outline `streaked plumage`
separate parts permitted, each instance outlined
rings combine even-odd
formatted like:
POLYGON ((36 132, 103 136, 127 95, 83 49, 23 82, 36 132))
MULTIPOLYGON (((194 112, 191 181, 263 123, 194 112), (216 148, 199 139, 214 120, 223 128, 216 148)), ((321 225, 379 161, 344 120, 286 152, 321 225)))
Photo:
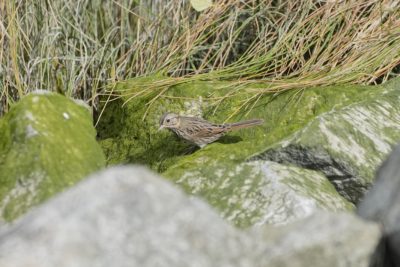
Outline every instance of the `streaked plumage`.
POLYGON ((188 141, 202 148, 208 144, 213 142, 217 140, 221 137, 226 133, 230 131, 254 126, 262 124, 264 120, 257 119, 239 122, 235 123, 221 124, 216 124, 205 120, 201 118, 181 116, 173 113, 166 113, 161 117, 160 122, 160 129, 166 128, 176 133, 179 137, 188 141))

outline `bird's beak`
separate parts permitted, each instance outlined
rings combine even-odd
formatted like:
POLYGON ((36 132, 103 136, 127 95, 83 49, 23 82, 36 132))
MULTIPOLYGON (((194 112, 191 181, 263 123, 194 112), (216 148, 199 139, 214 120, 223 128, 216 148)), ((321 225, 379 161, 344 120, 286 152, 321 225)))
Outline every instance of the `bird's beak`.
POLYGON ((165 126, 161 125, 158 130, 159 131, 163 129, 165 128, 163 127, 165 126))

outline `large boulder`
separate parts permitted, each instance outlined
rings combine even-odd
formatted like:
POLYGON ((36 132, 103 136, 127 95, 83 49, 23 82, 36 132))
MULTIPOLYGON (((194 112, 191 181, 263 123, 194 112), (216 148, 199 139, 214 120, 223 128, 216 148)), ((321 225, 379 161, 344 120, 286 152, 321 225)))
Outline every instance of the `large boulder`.
POLYGON ((390 150, 391 146, 400 140, 400 109, 397 103, 400 97, 399 78, 383 86, 347 86, 308 88, 302 91, 293 91, 278 95, 265 95, 248 104, 252 109, 238 109, 245 99, 250 99, 262 85, 243 86, 241 93, 231 95, 233 89, 225 82, 196 82, 179 85, 162 92, 156 88, 142 97, 130 97, 140 95, 146 84, 143 80, 128 81, 116 87, 123 96, 118 100, 109 102, 98 127, 102 146, 110 163, 143 163, 180 185, 189 193, 203 197, 236 225, 247 227, 251 225, 265 223, 284 223, 307 215, 319 208, 332 211, 351 209, 372 182, 374 169, 390 150), (188 146, 169 131, 157 131, 160 118, 166 111, 203 117, 213 122, 236 121, 253 118, 262 118, 266 122, 261 126, 230 133, 219 141, 188 155, 188 146), (278 190, 271 195, 267 193, 277 180, 273 174, 278 166, 282 173, 288 170, 290 176, 299 183, 292 187, 289 179, 281 179, 279 183, 290 190, 295 198, 285 198, 287 190, 278 190), (306 213, 303 205, 293 205, 298 196, 312 204, 306 213), (258 176, 260 167, 253 167, 248 161, 264 161, 263 174, 258 176), (266 219, 268 214, 275 214, 279 205, 281 217, 266 219), (287 147, 295 149, 295 156, 287 152, 287 147), (320 192, 327 203, 321 204, 321 198, 316 192, 320 192), (282 163, 272 169, 271 161, 282 163), (316 176, 317 184, 313 183, 309 175, 316 176), (327 185, 329 180, 337 190, 327 185), (326 182, 320 182, 325 177, 326 182))
POLYGON ((379 253, 381 261, 377 263, 373 266, 400 266, 400 146, 397 146, 393 152, 378 171, 376 183, 372 187, 358 207, 358 214, 363 218, 377 222, 383 227, 384 237, 379 253))
POLYGON ((335 213, 318 212, 309 217, 294 223, 277 228, 273 231, 269 228, 265 228, 263 232, 264 245, 268 260, 268 266, 291 267, 316 266, 345 266, 349 267, 360 266, 370 267, 370 263, 375 261, 375 252, 376 248, 379 244, 381 233, 378 225, 365 222, 352 214, 342 213, 335 214, 335 213))
POLYGON ((350 214, 319 213, 295 223, 279 227, 265 226, 247 231, 235 229, 206 204, 199 199, 188 196, 170 183, 141 167, 116 167, 91 176, 38 208, 32 210, 13 225, 1 229, 0 236, 0 266, 5 267, 90 266, 94 267, 111 266, 125 267, 172 266, 176 267, 205 266, 244 266, 285 266, 306 267, 319 263, 332 267, 338 266, 367 267, 380 237, 379 227, 375 224, 364 222, 350 214))
POLYGON ((116 266, 120 267, 127 266, 161 266, 187 267, 194 266, 263 266, 254 261, 256 252, 254 244, 250 237, 237 231, 226 223, 205 204, 197 199, 186 197, 182 192, 143 168, 138 167, 134 168, 120 167, 97 174, 79 184, 74 188, 60 195, 26 216, 0 236, 0 267, 35 267, 72 266, 81 267, 116 266))
POLYGON ((0 121, 0 220, 12 220, 23 213, 32 206, 41 202, 67 187, 72 185, 89 174, 105 166, 105 157, 100 147, 95 140, 96 132, 92 124, 91 113, 84 105, 57 94, 41 91, 27 95, 16 104, 12 108, 0 121))
MULTIPOLYGON (((178 172, 176 183, 180 185, 193 194, 204 196, 210 204, 219 209, 223 217, 241 227, 248 227, 253 225, 272 224, 285 224, 308 216, 318 210, 334 211, 353 210, 353 205, 340 196, 333 186, 322 173, 293 166, 289 166, 269 161, 261 161, 245 162, 238 164, 227 164, 221 165, 218 161, 201 168, 189 170, 182 175, 178 172), (215 173, 208 173, 207 170, 215 170, 215 173)), ((170 176, 174 177, 174 167, 167 172, 170 176)))
POLYGON ((371 94, 360 101, 356 101, 350 105, 332 110, 319 115, 300 130, 252 158, 258 160, 263 159, 288 164, 294 164, 301 167, 320 171, 333 183, 341 195, 353 203, 357 203, 374 181, 375 171, 390 152, 395 144, 400 141, 400 80, 395 80, 383 87, 374 89, 380 91, 379 94, 371 94))

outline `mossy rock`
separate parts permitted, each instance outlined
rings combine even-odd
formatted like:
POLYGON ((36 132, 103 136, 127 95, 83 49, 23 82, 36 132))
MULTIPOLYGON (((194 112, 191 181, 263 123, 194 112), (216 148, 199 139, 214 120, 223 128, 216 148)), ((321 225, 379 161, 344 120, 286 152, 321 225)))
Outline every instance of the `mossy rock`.
POLYGON ((0 182, 1 218, 9 221, 19 216, 32 206, 42 202, 65 188, 74 184, 89 174, 105 166, 105 157, 95 138, 96 132, 92 124, 92 117, 90 111, 85 107, 72 100, 58 94, 41 92, 27 95, 16 104, 12 108, 0 121, 0 182))
POLYGON ((297 132, 252 158, 256 160, 263 159, 288 164, 294 164, 301 167, 320 171, 325 174, 335 186, 341 195, 353 203, 357 203, 364 195, 374 181, 376 170, 400 140, 400 79, 395 79, 383 86, 374 88, 373 97, 367 97, 344 107, 334 109, 330 112, 322 113, 297 132))
MULTIPOLYGON (((216 208, 227 218, 237 225, 244 226, 254 225, 263 221, 271 206, 264 203, 272 200, 259 195, 273 180, 268 176, 250 175, 245 170, 250 167, 244 162, 254 160, 253 156, 274 148, 283 141, 298 133, 322 114, 329 114, 358 103, 375 100, 393 91, 387 86, 344 86, 320 87, 291 91, 277 95, 266 95, 258 99, 257 103, 250 103, 237 113, 235 113, 245 100, 252 96, 262 85, 243 86, 238 94, 220 101, 215 105, 215 99, 234 91, 226 82, 191 82, 174 86, 155 101, 151 101, 160 91, 156 90, 145 97, 139 97, 128 100, 129 96, 123 97, 118 101, 110 102, 98 128, 102 146, 106 152, 109 164, 122 163, 144 163, 183 187, 188 193, 200 195, 216 208), (224 138, 190 154, 186 154, 189 145, 181 141, 173 134, 167 131, 158 131, 160 117, 166 112, 172 112, 200 116, 215 122, 223 122, 228 118, 228 122, 256 118, 263 118, 265 123, 261 126, 230 133, 224 138), (238 166, 247 167, 238 171, 238 166), (250 208, 244 203, 253 203, 250 208), (224 183, 229 183, 228 187, 224 188, 224 183)), ((315 187, 306 176, 311 173, 304 172, 305 177, 296 179, 304 182, 302 189, 298 188, 293 190, 319 204, 313 206, 329 210, 351 209, 353 205, 339 196, 337 192, 324 184, 318 190, 325 190, 325 199, 329 199, 325 205, 321 203, 313 192, 315 187), (342 204, 334 206, 335 200, 342 204)), ((134 94, 142 81, 140 79, 125 82, 116 87, 122 92, 134 94)), ((284 170, 292 166, 286 164, 279 167, 284 170)), ((149 77, 148 79, 160 79, 157 77, 149 77)), ((286 185, 291 186, 288 178, 286 185)))
POLYGON ((286 224, 308 216, 318 210, 340 211, 351 210, 355 207, 340 195, 322 173, 293 166, 289 166, 268 161, 256 161, 237 164, 217 161, 201 168, 191 168, 183 174, 180 168, 168 170, 168 176, 173 178, 176 183, 183 187, 186 191, 203 197, 213 206, 219 210, 222 216, 240 227, 248 227, 253 225, 272 224, 286 224))
MULTIPOLYGON (((101 144, 106 154, 108 164, 135 163, 142 163, 159 172, 164 172, 171 166, 180 161, 189 159, 194 155, 201 155, 204 149, 198 151, 188 156, 186 152, 190 146, 166 130, 158 131, 160 118, 166 111, 203 117, 214 122, 223 122, 235 112, 245 99, 254 95, 254 90, 260 89, 263 85, 253 85, 243 89, 238 96, 227 98, 216 105, 214 99, 225 95, 230 92, 229 83, 221 82, 191 82, 172 87, 149 106, 149 102, 160 92, 156 90, 143 97, 134 98, 128 101, 130 95, 108 103, 97 128, 101 144)), ((261 151, 295 132, 303 127, 317 115, 335 108, 348 105, 357 100, 372 97, 375 88, 362 86, 349 86, 345 87, 316 88, 304 90, 291 91, 277 96, 267 95, 259 100, 249 112, 251 104, 227 121, 230 122, 253 118, 263 118, 265 123, 261 126, 230 133, 219 141, 206 147, 207 155, 212 155, 211 161, 217 158, 225 159, 227 156, 240 163, 250 155, 261 151), (221 151, 221 147, 215 148, 219 142, 225 150, 221 151)), ((135 88, 143 81, 134 79, 120 84, 115 91, 125 94, 135 94, 135 88)), ((155 76, 146 79, 158 80, 163 78, 155 76)))

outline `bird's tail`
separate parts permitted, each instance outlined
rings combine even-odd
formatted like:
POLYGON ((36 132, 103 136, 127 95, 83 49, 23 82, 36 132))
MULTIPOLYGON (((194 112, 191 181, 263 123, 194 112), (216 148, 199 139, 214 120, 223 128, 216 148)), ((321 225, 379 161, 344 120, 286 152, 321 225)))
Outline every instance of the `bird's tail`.
POLYGON ((240 122, 228 124, 228 125, 230 128, 230 130, 236 130, 244 128, 252 127, 258 125, 260 125, 264 123, 264 120, 260 119, 254 119, 252 120, 242 121, 240 122))

